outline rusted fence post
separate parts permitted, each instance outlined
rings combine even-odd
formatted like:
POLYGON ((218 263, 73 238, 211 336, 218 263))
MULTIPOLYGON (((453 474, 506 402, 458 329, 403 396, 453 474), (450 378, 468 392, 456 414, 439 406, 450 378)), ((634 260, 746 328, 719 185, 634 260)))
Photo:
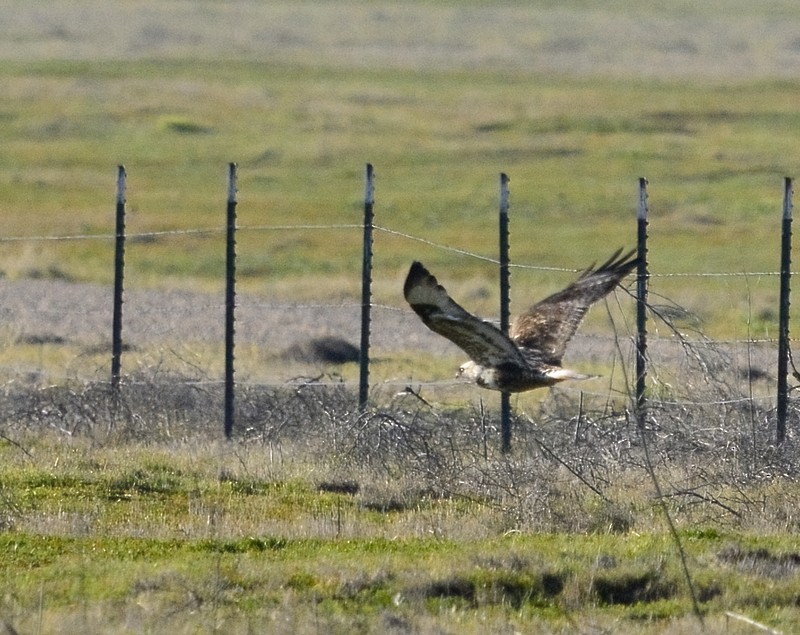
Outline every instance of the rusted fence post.
POLYGON ((374 176, 373 167, 369 162, 366 166, 366 178, 364 202, 363 239, 362 270, 361 326, 360 353, 359 402, 359 407, 362 411, 367 405, 369 391, 369 361, 371 306, 371 288, 373 249, 374 187, 374 176))
POLYGON ((236 295, 235 291, 236 275, 236 242, 237 168, 236 163, 229 163, 228 181, 226 237, 226 280, 225 303, 225 362, 224 395, 224 432, 226 439, 231 439, 234 425, 234 411, 235 369, 234 365, 235 331, 235 313, 236 295))
MULTIPOLYGON (((499 227, 499 251, 500 301, 500 328, 504 333, 508 333, 510 320, 509 228, 509 177, 504 173, 500 173, 500 182, 499 227)), ((501 392, 501 452, 505 454, 511 451, 511 436, 512 438, 510 396, 509 392, 501 392)))
POLYGON ((118 165, 116 202, 115 247, 112 334, 111 387, 115 401, 119 394, 121 375, 122 333, 122 319, 125 243, 125 215, 126 193, 126 172, 123 165, 118 165))
POLYGON ((788 407, 788 379, 789 343, 789 319, 791 266, 792 184, 792 178, 786 177, 784 181, 784 188, 780 269, 779 331, 778 350, 777 420, 776 425, 776 441, 779 446, 785 441, 786 433, 786 422, 788 407))

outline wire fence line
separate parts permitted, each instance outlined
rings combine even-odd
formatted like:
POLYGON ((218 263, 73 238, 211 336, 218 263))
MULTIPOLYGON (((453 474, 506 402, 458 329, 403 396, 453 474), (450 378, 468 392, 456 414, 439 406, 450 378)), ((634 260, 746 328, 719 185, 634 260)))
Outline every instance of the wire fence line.
MULTIPOLYGON (((356 301, 318 302, 276 302, 250 298, 241 301, 241 295, 237 306, 246 306, 267 311, 283 310, 298 311, 317 309, 336 310, 359 309, 362 305, 356 301)), ((107 315, 107 307, 88 307, 76 302, 71 305, 57 308, 37 308, 40 314, 56 317, 63 315, 107 315)), ((372 308, 379 311, 406 314, 410 316, 414 315, 408 307, 387 304, 380 302, 371 302, 372 308)), ((221 309, 225 306, 222 300, 199 299, 203 296, 198 295, 193 301, 193 309, 221 309)), ((744 339, 714 339, 718 343, 775 343, 778 339, 774 337, 756 337, 744 339)), ((168 315, 176 311, 174 306, 159 306, 149 305, 136 309, 145 313, 159 313, 168 315)), ((613 337, 599 334, 591 334, 584 337, 607 339, 613 337)), ((686 336, 687 341, 705 342, 705 338, 686 336)))
MULTIPOLYGON (((198 297, 193 297, 191 303, 180 307, 167 301, 163 306, 137 305, 137 299, 126 300, 141 316, 164 315, 168 322, 161 325, 151 323, 146 326, 150 334, 167 335, 174 332, 168 323, 172 319, 197 311, 220 312, 227 306, 222 302, 198 301, 198 297)), ((365 302, 298 302, 270 302, 236 295, 236 308, 263 312, 278 311, 320 311, 328 315, 333 311, 349 311, 354 313, 364 308, 365 302)), ((686 353, 687 347, 694 349, 694 354, 703 346, 748 347, 770 347, 778 342, 778 338, 766 337, 724 340, 711 343, 705 337, 669 332, 666 338, 653 333, 655 348, 673 348, 686 353)), ((499 259, 381 225, 372 225, 377 233, 427 245, 432 248, 500 266, 499 259)), ((236 226, 236 232, 301 231, 361 231, 364 225, 352 223, 328 224, 265 224, 236 226)), ((780 276, 782 271, 720 272, 662 272, 649 272, 649 278, 731 278, 780 276)), ((227 233, 229 227, 216 227, 175 229, 129 233, 126 238, 133 241, 156 237, 183 236, 221 236, 227 233)), ((0 237, 0 243, 50 241, 117 240, 121 237, 118 233, 104 234, 45 235, 0 237)), ((663 404, 704 405, 742 403, 755 400, 770 404, 774 398, 768 395, 751 395, 726 399, 714 397, 707 400, 675 399, 661 396, 663 404)), ((108 309, 83 304, 40 309, 41 315, 108 316, 108 309)), ((393 388, 411 385, 429 388, 445 388, 463 385, 452 380, 428 381, 384 378, 376 382, 382 387, 393 388)), ((408 307, 391 305, 369 300, 370 307, 380 312, 399 316, 410 321, 419 329, 417 318, 408 307)), ((525 263, 507 263, 511 268, 538 271, 574 273, 582 270, 525 263)), ((608 396, 609 392, 598 392, 565 386, 559 390, 599 397, 608 396)), ((588 335, 584 337, 612 345, 620 339, 619 334, 606 336, 600 335, 588 335)), ((256 321, 253 316, 240 316, 236 324, 246 330, 248 320, 256 321)), ((258 381, 252 385, 286 385, 288 380, 276 382, 258 381)), ((217 385, 218 381, 202 379, 197 384, 217 385)), ((307 385, 321 385, 327 382, 313 382, 301 379, 307 385)), ((633 328, 628 326, 623 329, 632 338, 633 328)), ((249 386, 247 378, 237 382, 249 386)))
MULTIPOLYGON (((374 231, 426 245, 446 252, 453 253, 496 265, 501 264, 497 258, 432 240, 406 232, 375 224, 374 231)), ((332 224, 237 225, 237 232, 350 230, 361 231, 364 226, 357 224, 337 223, 332 224)), ((782 274, 778 269, 771 271, 699 271, 681 272, 657 271, 648 273, 651 278, 664 278, 687 277, 708 278, 775 276, 782 274)), ((102 234, 32 235, 0 236, 0 243, 29 242, 47 242, 95 240, 112 241, 118 238, 114 233, 102 234)), ((133 241, 153 238, 175 236, 223 236, 227 230, 224 226, 214 228, 195 228, 133 232, 126 232, 126 238, 133 241)), ((582 269, 513 262, 507 266, 516 269, 568 273, 579 273, 582 269)), ((800 275, 800 270, 792 270, 791 275, 800 275)))

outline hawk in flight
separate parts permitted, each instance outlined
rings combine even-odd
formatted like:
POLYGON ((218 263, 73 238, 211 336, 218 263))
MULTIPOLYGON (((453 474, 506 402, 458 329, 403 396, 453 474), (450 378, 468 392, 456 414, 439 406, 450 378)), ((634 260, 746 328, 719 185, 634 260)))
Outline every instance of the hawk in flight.
POLYGON ((521 392, 551 385, 569 379, 584 379, 591 377, 562 367, 561 362, 567 344, 576 331, 590 305, 607 295, 617 284, 637 266, 638 258, 634 257, 635 250, 621 256, 621 248, 599 267, 591 266, 566 288, 538 302, 514 320, 507 335, 494 325, 471 314, 454 301, 431 273, 418 261, 412 263, 404 285, 404 297, 429 329, 451 340, 471 358, 459 368, 459 375, 475 381, 480 387, 507 392, 521 392))

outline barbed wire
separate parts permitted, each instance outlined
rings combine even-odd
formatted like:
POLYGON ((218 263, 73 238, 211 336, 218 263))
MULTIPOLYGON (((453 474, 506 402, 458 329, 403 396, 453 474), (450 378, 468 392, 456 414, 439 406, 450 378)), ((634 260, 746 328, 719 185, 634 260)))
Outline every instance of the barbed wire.
MULTIPOLYGON (((438 242, 422 237, 383 226, 374 225, 373 229, 379 232, 427 245, 434 248, 490 263, 500 266, 497 258, 438 242)), ((334 230, 362 230, 364 225, 353 223, 335 224, 270 224, 237 226, 237 231, 311 231, 334 230)), ((113 233, 95 234, 43 235, 19 236, 0 236, 0 243, 27 242, 62 242, 88 240, 115 240, 118 236, 113 233)), ((224 235, 228 229, 224 227, 158 230, 125 234, 126 240, 134 241, 169 236, 195 236, 224 235)), ((740 272, 648 272, 649 278, 696 277, 715 277, 780 276, 780 271, 744 271, 740 272)), ((511 262, 509 266, 516 269, 568 273, 580 273, 583 269, 511 262)), ((800 273, 792 271, 793 276, 800 273)))
POLYGON ((499 260, 473 252, 450 246, 427 239, 384 227, 378 226, 374 226, 375 230, 431 246, 441 250, 450 252, 499 265, 499 260))
MULTIPOLYGON (((119 237, 113 233, 96 234, 43 235, 23 236, 0 236, 0 242, 36 242, 59 241, 100 240, 115 240, 119 237)), ((168 236, 197 235, 224 235, 227 231, 227 227, 216 227, 214 228, 204 228, 161 230, 148 231, 144 232, 127 233, 123 236, 128 240, 139 240, 145 238, 168 236)), ((237 231, 298 230, 351 229, 362 229, 360 224, 308 224, 306 225, 251 225, 237 226, 237 231)))

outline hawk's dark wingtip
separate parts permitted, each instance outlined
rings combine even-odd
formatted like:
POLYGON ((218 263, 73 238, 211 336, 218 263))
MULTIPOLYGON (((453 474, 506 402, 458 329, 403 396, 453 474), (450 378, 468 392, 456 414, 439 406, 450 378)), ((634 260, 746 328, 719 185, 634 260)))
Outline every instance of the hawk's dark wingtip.
POLYGON ((623 254, 623 248, 619 248, 606 262, 596 269, 596 271, 613 271, 618 274, 621 278, 629 273, 639 265, 639 259, 636 248, 623 254))
POLYGON ((426 268, 421 262, 415 260, 412 263, 406 278, 404 285, 404 295, 406 299, 408 299, 409 291, 422 280, 432 276, 426 268))

